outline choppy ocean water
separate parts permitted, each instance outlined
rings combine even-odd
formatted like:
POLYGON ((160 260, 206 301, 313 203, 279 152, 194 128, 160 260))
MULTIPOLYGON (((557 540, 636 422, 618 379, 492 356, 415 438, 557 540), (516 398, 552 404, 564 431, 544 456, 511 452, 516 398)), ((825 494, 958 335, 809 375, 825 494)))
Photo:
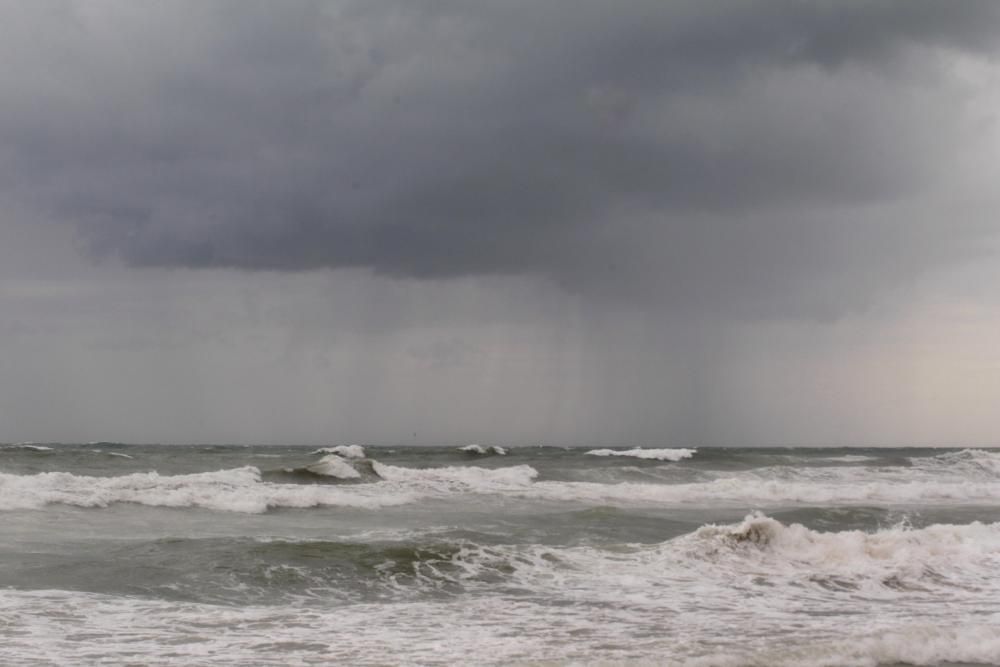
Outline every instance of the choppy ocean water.
POLYGON ((0 664, 271 665, 493 664, 872 665, 1000 664, 1000 451, 948 449, 734 449, 410 447, 152 446, 98 444, 0 445, 0 664))

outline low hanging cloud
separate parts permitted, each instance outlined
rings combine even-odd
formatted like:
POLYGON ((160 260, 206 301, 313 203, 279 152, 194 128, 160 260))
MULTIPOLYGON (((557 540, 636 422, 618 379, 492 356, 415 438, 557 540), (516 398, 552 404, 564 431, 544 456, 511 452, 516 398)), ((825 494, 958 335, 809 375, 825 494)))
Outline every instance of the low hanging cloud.
POLYGON ((1000 6, 993 2, 751 3, 467 2, 370 0, 365 2, 174 2, 140 8, 129 2, 4 3, 0 82, 8 92, 0 120, 2 190, 43 219, 75 223, 86 253, 136 266, 292 271, 357 268, 407 280, 519 274, 539 276, 574 292, 673 308, 765 315, 826 316, 866 304, 876 294, 976 252, 992 233, 987 207, 953 212, 955 193, 978 193, 965 158, 992 135, 994 119, 976 105, 984 93, 976 72, 991 71, 1000 41, 1000 6))

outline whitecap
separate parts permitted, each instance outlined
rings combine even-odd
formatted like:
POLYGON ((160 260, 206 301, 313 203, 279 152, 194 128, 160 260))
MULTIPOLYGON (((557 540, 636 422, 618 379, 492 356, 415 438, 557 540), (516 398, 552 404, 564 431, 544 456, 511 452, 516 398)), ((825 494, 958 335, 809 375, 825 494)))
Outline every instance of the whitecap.
POLYGON ((53 448, 48 446, 34 444, 33 442, 22 442, 7 446, 7 448, 14 449, 19 449, 42 452, 53 451, 53 448))
POLYGON ((878 461, 878 457, 859 455, 844 455, 842 456, 816 458, 818 459, 811 459, 817 461, 832 462, 857 463, 863 462, 878 461))
POLYGON ((365 458, 366 456, 363 446, 355 444, 349 445, 340 445, 332 447, 321 448, 313 451, 312 454, 333 454, 344 458, 361 459, 365 458))
POLYGON ((461 447, 457 449, 470 454, 483 455, 493 454, 502 456, 507 454, 507 450, 505 448, 498 446, 491 446, 485 447, 479 444, 472 444, 461 447))
POLYGON ((870 533, 861 531, 824 532, 812 530, 800 524, 786 524, 758 512, 748 515, 740 524, 720 526, 711 525, 700 528, 688 538, 701 545, 703 553, 717 553, 719 546, 740 547, 750 545, 768 552, 770 565, 776 569, 783 566, 814 572, 831 572, 864 574, 880 574, 888 567, 904 569, 921 576, 932 561, 952 564, 961 561, 979 562, 985 558, 1000 557, 1000 524, 984 524, 977 522, 965 525, 938 524, 919 529, 913 529, 901 526, 870 533))
POLYGON ((306 470, 315 474, 332 477, 340 479, 359 479, 361 475, 348 461, 336 454, 330 454, 325 456, 319 461, 307 466, 306 470))
POLYGON ((433 488, 440 491, 453 490, 457 487, 478 492, 496 492, 508 489, 523 489, 529 487, 538 475, 538 471, 527 465, 523 465, 491 469, 472 466, 457 466, 417 469, 388 465, 375 461, 372 466, 376 474, 384 480, 433 488))
POLYGON ((683 448, 666 448, 656 449, 635 448, 626 450, 604 449, 596 449, 585 452, 587 455, 598 456, 610 456, 631 457, 643 459, 673 461, 676 462, 693 456, 698 450, 683 448))
POLYGON ((108 456, 123 458, 128 459, 134 459, 134 457, 130 455, 124 453, 116 452, 110 452, 99 449, 92 449, 88 451, 95 453, 104 454, 108 456))
POLYGON ((981 449, 964 449, 959 451, 953 451, 929 457, 912 457, 910 461, 913 469, 929 473, 940 474, 962 475, 968 478, 1000 478, 1000 452, 981 449))
POLYGON ((0 510, 37 509, 52 504, 99 508, 119 503, 130 503, 161 507, 195 507, 214 510, 253 513, 265 512, 270 508, 300 508, 336 506, 370 509, 415 502, 420 496, 401 488, 383 488, 379 485, 358 485, 349 490, 337 486, 265 483, 261 481, 260 471, 255 466, 183 475, 160 475, 157 471, 109 477, 79 476, 68 472, 50 472, 31 475, 0 474, 0 510))

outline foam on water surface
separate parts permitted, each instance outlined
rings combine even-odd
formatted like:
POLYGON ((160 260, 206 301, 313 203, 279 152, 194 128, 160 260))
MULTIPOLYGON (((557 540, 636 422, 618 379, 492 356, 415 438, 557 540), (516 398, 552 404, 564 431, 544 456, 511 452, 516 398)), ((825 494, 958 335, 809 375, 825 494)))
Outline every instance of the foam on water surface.
POLYGON ((585 453, 592 456, 605 456, 628 457, 641 459, 667 461, 681 461, 679 460, 690 458, 696 454, 698 450, 681 448, 673 449, 657 449, 635 448, 624 450, 620 450, 606 448, 591 450, 585 453))
POLYGON ((362 476, 348 461, 336 454, 329 454, 318 461, 307 466, 306 470, 315 474, 342 479, 358 479, 362 476))
POLYGON ((330 454, 339 456, 344 458, 357 459, 362 459, 367 457, 363 446, 355 444, 350 445, 340 445, 331 447, 321 448, 314 451, 313 454, 330 454))
POLYGON ((487 449, 338 446, 329 448, 139 447, 100 444, 100 449, 55 445, 43 452, 5 447, 0 462, 0 505, 6 525, 0 540, 0 664, 284 665, 289 664, 610 664, 831 666, 1000 662, 1000 522, 1000 454, 994 451, 736 450, 514 448, 502 458, 487 449), (274 461, 265 473, 246 462, 274 461))
POLYGON ((505 448, 497 446, 485 446, 478 444, 472 444, 461 447, 457 449, 468 454, 481 455, 481 456, 490 455, 498 455, 503 456, 507 454, 507 450, 505 448))
MULTIPOLYGON (((303 470, 331 480, 357 480, 365 483, 336 488, 265 482, 255 466, 181 475, 141 472, 112 476, 77 475, 68 471, 21 475, 0 472, 0 510, 37 509, 53 503, 99 508, 116 503, 136 503, 153 506, 188 507, 245 512, 262 512, 270 508, 298 508, 339 506, 374 509, 430 499, 446 499, 467 494, 503 496, 519 500, 646 507, 781 507, 831 505, 959 505, 1000 503, 1000 454, 967 450, 934 457, 916 458, 910 466, 887 467, 829 466, 798 468, 787 466, 757 468, 744 471, 697 471, 700 481, 582 482, 546 479, 534 466, 523 464, 501 467, 454 465, 417 468, 361 458, 357 449, 337 450, 305 465, 303 470), (363 464, 371 471, 365 480, 358 467, 363 464)), ((636 469, 621 465, 624 472, 636 469)))
POLYGON ((415 501, 415 496, 399 490, 375 488, 359 491, 327 486, 265 483, 260 481, 260 471, 254 467, 248 466, 243 468, 185 475, 164 476, 154 472, 108 477, 81 476, 66 472, 41 473, 34 475, 15 475, 0 473, 0 510, 38 509, 53 503, 99 509, 119 502, 161 507, 190 507, 235 512, 260 513, 272 508, 302 508, 332 506, 372 509, 415 501))

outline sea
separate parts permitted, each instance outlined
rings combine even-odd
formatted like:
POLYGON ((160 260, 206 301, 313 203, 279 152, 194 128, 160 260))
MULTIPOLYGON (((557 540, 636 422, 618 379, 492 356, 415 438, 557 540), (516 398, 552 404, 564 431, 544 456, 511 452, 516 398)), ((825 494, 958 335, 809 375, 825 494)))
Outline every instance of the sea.
POLYGON ((0 665, 633 665, 758 666, 1000 665, 1000 452, 983 449, 739 448, 434 446, 329 446, 135 445, 103 442, 83 444, 0 444, 0 665))

